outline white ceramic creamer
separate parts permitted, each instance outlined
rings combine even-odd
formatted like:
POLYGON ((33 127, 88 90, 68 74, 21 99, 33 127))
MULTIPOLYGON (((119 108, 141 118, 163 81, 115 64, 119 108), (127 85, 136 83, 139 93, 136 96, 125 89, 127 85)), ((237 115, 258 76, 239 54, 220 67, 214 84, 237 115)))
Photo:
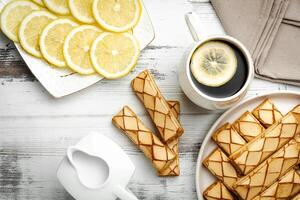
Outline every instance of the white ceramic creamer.
POLYGON ((137 200, 133 193, 126 188, 128 183, 134 172, 135 168, 132 162, 122 149, 115 142, 103 135, 95 132, 94 132, 84 138, 76 145, 68 148, 67 155, 63 160, 58 168, 57 175, 58 179, 68 192, 77 200, 113 200, 117 198, 124 200, 137 200))

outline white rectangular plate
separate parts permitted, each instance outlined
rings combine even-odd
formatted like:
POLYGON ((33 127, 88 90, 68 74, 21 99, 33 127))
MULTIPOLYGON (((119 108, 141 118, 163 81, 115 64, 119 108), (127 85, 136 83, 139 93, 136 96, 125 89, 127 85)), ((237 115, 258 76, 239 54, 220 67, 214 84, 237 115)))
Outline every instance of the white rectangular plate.
MULTIPOLYGON (((90 86, 103 79, 102 77, 96 74, 95 75, 83 76, 73 72, 67 69, 59 69, 52 66, 43 60, 34 57, 28 54, 21 48, 20 44, 14 43, 19 52, 21 56, 31 71, 34 75, 50 94, 57 98, 65 96, 81 90, 90 86)), ((145 48, 155 37, 154 30, 149 16, 142 0, 142 13, 141 18, 137 26, 133 29, 133 33, 139 42, 141 50, 145 48)), ((11 0, 4 0, 0 2, 0 10, 6 3, 11 0)))

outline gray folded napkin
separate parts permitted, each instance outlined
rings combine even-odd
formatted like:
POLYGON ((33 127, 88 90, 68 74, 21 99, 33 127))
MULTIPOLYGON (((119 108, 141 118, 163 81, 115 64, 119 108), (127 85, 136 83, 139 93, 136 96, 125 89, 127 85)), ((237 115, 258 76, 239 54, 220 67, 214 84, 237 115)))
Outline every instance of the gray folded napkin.
POLYGON ((300 0, 210 0, 225 29, 228 34, 239 39, 249 50, 254 60, 256 76, 265 79, 276 82, 281 82, 300 86, 300 58, 299 54, 300 50, 300 0))
POLYGON ((289 20, 296 21, 300 22, 300 1, 298 0, 290 0, 290 3, 284 16, 284 19, 289 20))
POLYGON ((290 0, 290 2, 283 19, 282 22, 288 24, 300 27, 300 0, 290 0))
POLYGON ((283 23, 280 26, 276 37, 268 53, 266 56, 265 63, 258 68, 257 71, 260 77, 272 81, 286 83, 300 86, 300 31, 299 27, 283 23))
POLYGON ((300 21, 289 20, 287 19, 283 19, 282 22, 283 23, 292 25, 300 27, 300 21))

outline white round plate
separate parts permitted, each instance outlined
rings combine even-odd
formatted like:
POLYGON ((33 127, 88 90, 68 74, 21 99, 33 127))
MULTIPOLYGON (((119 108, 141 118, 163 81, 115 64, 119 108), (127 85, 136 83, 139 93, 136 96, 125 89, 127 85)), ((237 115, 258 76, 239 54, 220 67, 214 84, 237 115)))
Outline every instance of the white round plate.
POLYGON ((263 101, 264 99, 269 98, 283 114, 285 114, 298 104, 300 104, 300 93, 284 91, 274 92, 261 95, 250 98, 238 104, 227 111, 219 117, 219 118, 210 129, 203 142, 198 156, 196 168, 196 187, 197 195, 199 200, 204 200, 202 195, 204 190, 217 179, 202 165, 202 161, 218 146, 211 140, 211 136, 217 128, 227 122, 232 123, 245 112, 248 110, 251 111, 263 101))

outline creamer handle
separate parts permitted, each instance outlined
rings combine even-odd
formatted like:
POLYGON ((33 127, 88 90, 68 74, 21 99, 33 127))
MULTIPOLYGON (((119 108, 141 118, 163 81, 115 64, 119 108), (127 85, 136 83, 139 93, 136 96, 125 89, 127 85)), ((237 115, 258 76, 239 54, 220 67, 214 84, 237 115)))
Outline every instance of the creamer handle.
POLYGON ((127 189, 124 189, 126 188, 120 186, 116 186, 114 189, 114 191, 113 191, 116 196, 122 200, 138 200, 138 199, 132 192, 127 189))

